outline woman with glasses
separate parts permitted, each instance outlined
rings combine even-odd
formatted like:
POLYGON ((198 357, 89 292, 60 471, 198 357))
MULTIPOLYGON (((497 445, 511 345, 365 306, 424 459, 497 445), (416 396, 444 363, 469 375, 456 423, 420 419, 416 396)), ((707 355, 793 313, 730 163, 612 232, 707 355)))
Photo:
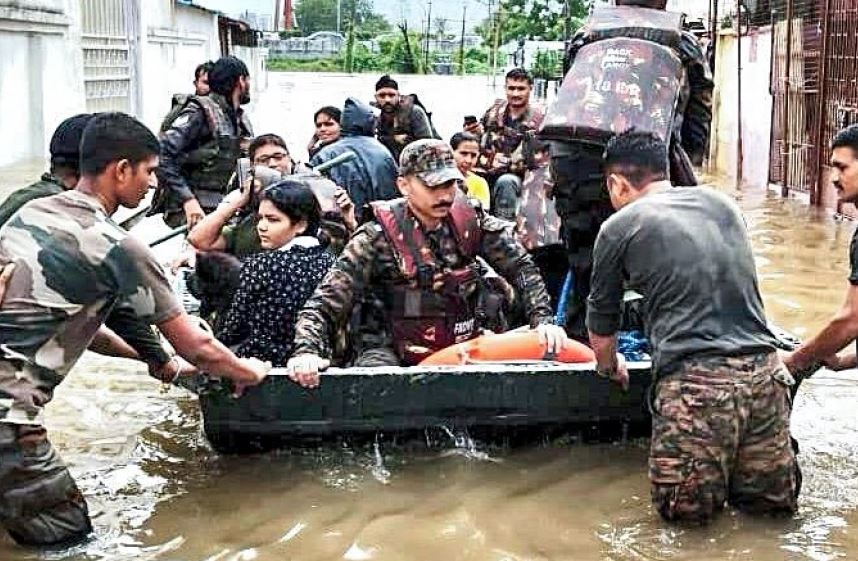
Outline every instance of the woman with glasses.
POLYGON ((232 348, 240 356, 254 356, 278 366, 285 365, 292 352, 295 321, 299 311, 336 259, 319 241, 320 209, 318 201, 307 183, 299 179, 287 178, 267 188, 261 193, 258 214, 257 230, 263 251, 246 259, 242 265, 238 290, 224 316, 217 335, 219 339, 232 348))

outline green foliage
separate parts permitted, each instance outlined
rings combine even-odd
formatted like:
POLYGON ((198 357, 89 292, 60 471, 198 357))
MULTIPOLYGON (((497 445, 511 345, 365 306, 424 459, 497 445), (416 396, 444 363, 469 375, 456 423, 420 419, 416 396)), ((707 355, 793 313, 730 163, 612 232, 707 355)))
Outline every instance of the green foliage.
POLYGON ((562 78, 562 59, 557 52, 551 51, 538 51, 536 55, 532 72, 533 77, 548 80, 562 78))
MULTIPOLYGON (((395 73, 399 74, 412 73, 405 70, 409 65, 402 37, 386 37, 379 42, 379 52, 373 53, 364 45, 355 44, 351 64, 353 73, 395 73)), ((342 55, 337 57, 308 59, 272 58, 268 59, 267 64, 269 71, 314 72, 338 72, 346 69, 346 57, 342 55)), ((465 74, 484 74, 490 71, 489 58, 489 49, 470 48, 465 51, 465 74)), ((418 73, 423 71, 423 57, 417 36, 409 34, 413 50, 414 60, 418 73)), ((454 72, 458 73, 461 63, 458 52, 453 55, 454 72)))
POLYGON ((343 61, 341 57, 333 58, 296 59, 286 58, 271 58, 267 60, 267 66, 269 70, 276 71, 318 72, 337 72, 342 70, 343 65, 343 61))
MULTIPOLYGON (((588 0, 501 0, 501 9, 500 14, 501 24, 499 44, 502 45, 512 40, 524 39, 535 40, 565 40, 567 23, 570 35, 580 28, 587 16, 589 5, 588 0)), ((476 32, 480 34, 488 45, 494 45, 495 22, 498 16, 496 12, 492 21, 487 20, 476 27, 476 32)))
MULTIPOLYGON (((465 61, 464 74, 481 74, 488 73, 491 68, 489 63, 490 51, 487 47, 478 48, 472 47, 465 49, 464 57, 465 61)), ((462 63, 460 54, 457 49, 453 58, 456 73, 459 73, 462 63)))
POLYGON ((390 24, 383 15, 372 13, 365 16, 364 20, 359 23, 355 28, 356 37, 360 40, 368 40, 373 39, 382 34, 389 32, 392 28, 390 24))
MULTIPOLYGON (((390 25, 384 17, 374 12, 372 0, 341 0, 340 9, 341 24, 340 31, 344 33, 349 27, 352 13, 355 16, 354 28, 358 38, 366 37, 368 38, 390 29, 390 25)), ((307 36, 318 31, 335 31, 337 27, 337 0, 300 0, 295 9, 296 19, 300 27, 307 36)))
POLYGON ((299 28, 294 28, 290 30, 282 30, 278 32, 279 37, 284 40, 295 37, 303 37, 303 31, 299 28))

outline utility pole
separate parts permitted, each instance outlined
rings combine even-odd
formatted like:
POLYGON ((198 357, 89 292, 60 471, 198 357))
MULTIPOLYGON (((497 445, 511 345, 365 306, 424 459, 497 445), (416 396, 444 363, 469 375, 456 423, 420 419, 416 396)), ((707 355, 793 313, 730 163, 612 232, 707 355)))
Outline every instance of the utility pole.
POLYGON ((466 19, 466 10, 467 6, 466 3, 463 7, 463 12, 461 32, 460 43, 460 68, 459 74, 464 77, 465 71, 464 46, 465 39, 466 19))
POLYGON ((337 33, 341 33, 341 0, 337 0, 336 11, 336 27, 337 33))
POLYGON ((279 23, 281 11, 280 10, 281 0, 275 0, 274 16, 273 21, 273 31, 278 33, 279 29, 279 23))
POLYGON ((493 89, 496 85, 498 61, 498 52, 499 44, 503 13, 503 0, 498 1, 498 8, 495 15, 496 17, 496 21, 494 43, 493 71, 492 80, 493 89))
POLYGON ((425 48, 424 55, 424 68, 425 72, 429 73, 429 49, 430 41, 429 41, 431 26, 431 22, 432 2, 433 1, 429 0, 428 5, 428 10, 426 30, 425 48))
POLYGON ((345 64, 347 73, 351 74, 354 69, 354 58, 353 60, 355 38, 354 33, 354 29, 356 14, 356 6, 357 2, 353 1, 351 6, 349 23, 348 27, 347 46, 345 64))
POLYGON ((570 38, 571 30, 571 8, 570 4, 571 0, 564 0, 564 46, 567 46, 570 38))
POLYGON ((741 0, 736 0, 737 17, 737 68, 737 106, 738 116, 737 121, 738 125, 737 130, 737 161, 736 184, 737 190, 741 190, 743 185, 744 149, 743 143, 742 90, 742 21, 741 0))

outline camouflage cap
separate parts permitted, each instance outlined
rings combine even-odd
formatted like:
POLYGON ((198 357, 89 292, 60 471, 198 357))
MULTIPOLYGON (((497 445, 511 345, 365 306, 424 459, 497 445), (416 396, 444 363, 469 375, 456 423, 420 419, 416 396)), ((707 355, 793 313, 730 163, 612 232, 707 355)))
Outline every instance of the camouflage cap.
POLYGON ((402 176, 415 175, 427 185, 431 187, 437 186, 452 180, 464 180, 463 176, 456 165, 451 147, 445 141, 434 139, 421 139, 407 145, 401 153, 399 175, 402 176))

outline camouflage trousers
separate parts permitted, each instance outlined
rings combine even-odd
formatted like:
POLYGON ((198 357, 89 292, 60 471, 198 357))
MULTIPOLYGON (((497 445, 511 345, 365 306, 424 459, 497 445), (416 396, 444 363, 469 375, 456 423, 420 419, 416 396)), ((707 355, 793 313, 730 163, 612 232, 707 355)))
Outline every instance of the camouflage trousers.
POLYGON ((0 522, 19 544, 30 546, 67 546, 83 540, 93 531, 86 502, 64 464, 48 440, 44 428, 37 425, 20 425, 0 422, 0 522))
POLYGON ((794 513, 797 507, 798 469, 790 439, 789 427, 790 405, 788 388, 772 377, 785 368, 775 352, 735 357, 708 357, 686 361, 674 372, 657 382, 653 402, 653 426, 649 465, 653 503, 663 518, 670 521, 707 522, 728 503, 735 508, 754 513, 794 513))
POLYGON ((567 309, 567 330, 573 337, 586 338, 584 322, 586 314, 586 302, 589 295, 593 247, 602 223, 614 212, 605 185, 601 167, 601 151, 599 150, 560 143, 552 143, 551 171, 554 188, 555 208, 561 220, 561 237, 567 252, 569 266, 574 276, 573 290, 569 297, 567 309))

